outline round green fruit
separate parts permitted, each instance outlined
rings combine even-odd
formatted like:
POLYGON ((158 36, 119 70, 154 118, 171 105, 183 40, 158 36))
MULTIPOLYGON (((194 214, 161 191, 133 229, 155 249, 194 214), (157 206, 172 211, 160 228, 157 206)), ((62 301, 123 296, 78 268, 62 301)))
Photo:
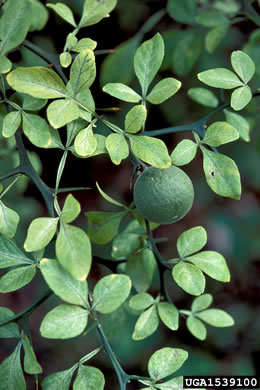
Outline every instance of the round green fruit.
POLYGON ((134 202, 138 211, 139 211, 142 216, 152 222, 163 224, 170 224, 178 221, 181 219, 188 213, 192 206, 194 197, 194 190, 192 182, 187 174, 179 168, 175 166, 170 166, 169 168, 163 169, 152 167, 146 168, 138 178, 134 186, 134 202))

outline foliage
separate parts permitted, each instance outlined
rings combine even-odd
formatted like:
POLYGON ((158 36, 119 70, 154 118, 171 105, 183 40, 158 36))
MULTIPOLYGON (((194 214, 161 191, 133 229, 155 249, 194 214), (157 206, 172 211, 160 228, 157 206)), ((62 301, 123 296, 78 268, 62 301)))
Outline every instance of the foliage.
MULTIPOLYGON (((116 0, 88 0, 67 4, 53 1, 44 5, 38 0, 7 0, 1 3, 0 34, 0 88, 1 92, 0 123, 1 127, 0 146, 1 168, 0 217, 0 268, 5 269, 0 279, 0 292, 4 294, 19 290, 40 279, 41 296, 17 314, 7 307, 0 307, 0 338, 15 338, 17 343, 0 365, 0 389, 25 390, 29 375, 45 390, 73 388, 103 390, 107 380, 99 360, 95 360, 95 367, 86 363, 104 350, 113 367, 121 390, 134 384, 147 389, 183 389, 183 374, 179 370, 189 361, 188 346, 157 345, 150 354, 145 376, 127 373, 117 357, 110 340, 124 324, 124 316, 130 316, 132 340, 145 340, 163 327, 178 334, 183 316, 188 330, 197 340, 204 341, 208 333, 205 324, 215 327, 230 327, 234 325, 233 317, 220 307, 210 308, 215 291, 208 286, 208 277, 223 283, 230 282, 229 262, 207 242, 207 233, 205 227, 180 225, 179 236, 168 260, 162 255, 159 243, 165 239, 156 237, 159 220, 149 215, 164 213, 163 222, 177 222, 190 210, 194 195, 191 180, 187 195, 183 189, 177 194, 179 205, 189 198, 180 218, 170 218, 168 212, 177 197, 173 189, 181 188, 183 177, 190 179, 179 167, 192 163, 200 149, 208 196, 219 196, 236 200, 241 199, 241 180, 238 164, 225 148, 219 152, 217 148, 235 141, 250 142, 250 129, 257 120, 258 109, 255 103, 259 94, 259 34, 260 18, 254 1, 224 1, 168 0, 166 8, 152 14, 134 36, 120 43, 114 50, 96 49, 99 43, 87 35, 97 23, 100 31, 108 16, 121 9, 116 0), (116 167, 131 163, 130 187, 135 189, 147 172, 181 172, 181 176, 171 177, 174 183, 160 181, 155 188, 151 182, 139 191, 142 207, 136 203, 125 204, 120 193, 103 191, 106 171, 100 181, 96 177, 97 199, 103 199, 108 210, 93 209, 76 198, 77 190, 85 194, 91 184, 84 186, 86 173, 99 158, 107 159, 116 167), (98 345, 71 365, 47 375, 38 360, 37 339, 77 339, 84 335, 93 343, 90 333, 95 331, 99 338, 98 345), (204 114, 192 121, 194 113, 185 112, 185 124, 157 129, 152 128, 153 116, 169 104, 168 117, 177 121, 183 110, 181 98, 186 93, 193 111, 199 106, 204 114), (252 24, 253 31, 243 48, 230 48, 226 38, 233 27, 245 21, 252 24), (50 42, 42 47, 49 26, 48 17, 67 31, 60 47, 53 52, 50 42), (56 301, 41 318, 40 334, 34 335, 29 322, 32 312, 51 297, 56 301), (35 212, 31 204, 28 218, 25 213, 29 190, 28 179, 40 193, 42 209, 35 212), (190 311, 179 307, 172 290, 194 295, 190 311), (55 176, 54 187, 41 173, 49 158, 55 176), (170 140, 162 136, 188 131, 186 138, 179 139, 170 154, 170 140), (73 185, 75 172, 69 170, 71 160, 79 161, 80 188, 73 185), (222 47, 229 52, 227 62, 220 61, 215 51, 222 47), (118 106, 100 108, 100 95, 102 91, 105 101, 118 106), (67 172, 72 177, 68 187, 60 186, 67 172), (160 22, 164 17, 171 27, 164 31, 160 22), (107 55, 100 65, 100 55, 107 55), (196 82, 190 77, 197 73, 196 82), (96 83, 99 74, 101 87, 96 83)), ((149 0, 137 5, 136 12, 148 9, 149 0)), ((134 7, 129 6, 129 12, 135 12, 134 7)))

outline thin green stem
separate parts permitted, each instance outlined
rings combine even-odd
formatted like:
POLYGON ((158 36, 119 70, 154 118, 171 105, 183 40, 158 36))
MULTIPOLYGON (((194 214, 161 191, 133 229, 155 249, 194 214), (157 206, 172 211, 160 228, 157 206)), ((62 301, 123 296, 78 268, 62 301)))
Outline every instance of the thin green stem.
POLYGON ((18 174, 19 174, 23 173, 21 168, 20 167, 20 166, 16 168, 11 170, 0 176, 0 182, 4 181, 5 180, 18 174))
POLYGON ((144 24, 139 31, 138 34, 143 35, 150 31, 154 28, 167 12, 166 9, 161 9, 163 10, 160 10, 151 16, 144 24))
POLYGON ((67 187, 65 188, 61 188, 57 189, 56 193, 58 194, 61 193, 68 192, 77 191, 90 190, 93 188, 87 187, 67 187))
POLYGON ((169 269, 171 269, 170 265, 164 260, 159 251, 155 243, 150 225, 149 221, 145 219, 146 228, 148 236, 148 239, 151 244, 151 247, 155 256, 159 262, 160 263, 166 268, 169 269))
POLYGON ((149 377, 134 375, 129 375, 129 380, 150 380, 151 382, 151 378, 149 377))
POLYGON ((29 315, 39 306, 50 297, 53 293, 54 292, 49 289, 44 293, 30 305, 24 309, 24 310, 17 314, 5 320, 0 322, 0 327, 8 324, 12 322, 17 322, 25 316, 27 315, 28 316, 29 315))
POLYGON ((0 199, 6 194, 19 179, 21 176, 20 174, 19 176, 14 179, 5 189, 0 195, 0 199))
POLYGON ((39 176, 33 167, 29 159, 25 148, 23 142, 21 134, 18 129, 15 134, 18 151, 20 162, 20 173, 22 173, 29 177, 34 183, 43 196, 45 202, 50 216, 54 218, 53 199, 53 195, 52 191, 43 181, 39 176))
POLYGON ((95 56, 100 55, 105 55, 110 54, 116 51, 114 50, 116 49, 105 49, 101 50, 95 50, 94 52, 95 56))
POLYGON ((187 310, 179 310, 179 313, 184 315, 189 316, 191 313, 191 311, 187 310))
POLYGON ((166 128, 155 130, 142 132, 142 135, 153 136, 157 136, 165 134, 169 134, 184 131, 193 131, 197 133, 200 137, 204 137, 205 130, 204 126, 209 118, 211 117, 218 112, 222 111, 225 108, 229 107, 229 103, 223 103, 201 119, 192 123, 183 125, 166 128))
POLYGON ((54 206, 59 216, 61 212, 58 202, 57 197, 57 195, 59 186, 63 171, 64 171, 66 161, 68 154, 68 150, 65 150, 60 161, 57 173, 56 180, 55 188, 54 193, 54 206))
POLYGON ((6 95, 5 84, 3 79, 3 75, 1 73, 0 78, 1 83, 0 86, 3 94, 3 98, 6 99, 6 95))
POLYGON ((159 251, 156 245, 155 240, 153 237, 152 231, 150 227, 150 224, 148 220, 145 220, 148 237, 153 253, 157 262, 159 272, 160 282, 161 292, 162 296, 166 298, 169 303, 173 303, 169 295, 166 287, 165 278, 165 274, 167 270, 167 269, 171 270, 171 266, 164 260, 159 251))

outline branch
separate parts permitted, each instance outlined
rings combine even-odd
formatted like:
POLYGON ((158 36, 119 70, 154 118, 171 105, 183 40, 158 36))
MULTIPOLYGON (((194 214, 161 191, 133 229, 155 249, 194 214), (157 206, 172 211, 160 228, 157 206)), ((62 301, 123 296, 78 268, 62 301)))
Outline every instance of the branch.
POLYGON ((106 337, 103 331, 103 329, 100 323, 98 323, 97 329, 105 350, 110 359, 113 366, 117 375, 120 386, 120 390, 125 390, 126 388, 127 383, 129 379, 129 375, 126 374, 119 363, 109 343, 108 342, 106 337))
POLYGON ((23 173, 19 165, 17 168, 11 170, 4 174, 0 176, 0 182, 1 182, 9 178, 18 174, 22 174, 23 173))
POLYGON ((0 327, 8 324, 12 322, 17 322, 22 318, 25 316, 31 315, 32 312, 46 300, 54 293, 49 288, 43 295, 36 300, 30 305, 22 311, 19 313, 11 317, 6 320, 0 322, 0 327))
POLYGON ((223 103, 211 112, 201 119, 192 123, 183 125, 166 128, 155 130, 142 132, 140 135, 155 136, 166 134, 169 134, 184 131, 193 131, 197 133, 200 137, 203 137, 205 133, 205 129, 204 126, 209 118, 218 112, 230 106, 228 103, 223 103))
POLYGON ((22 138, 20 131, 18 130, 15 135, 19 156, 20 162, 20 166, 16 169, 19 169, 20 173, 24 174, 30 178, 41 193, 43 197, 48 210, 49 215, 54 218, 53 199, 53 192, 43 181, 39 176, 33 167, 28 157, 22 138))

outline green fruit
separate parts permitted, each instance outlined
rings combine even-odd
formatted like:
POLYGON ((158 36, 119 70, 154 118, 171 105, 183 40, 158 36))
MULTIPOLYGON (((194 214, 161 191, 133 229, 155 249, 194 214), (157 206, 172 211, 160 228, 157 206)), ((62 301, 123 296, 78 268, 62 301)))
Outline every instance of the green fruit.
POLYGON ((181 169, 175 166, 170 166, 169 168, 163 169, 152 167, 146 168, 138 178, 134 186, 134 202, 138 211, 139 211, 142 216, 152 222, 163 224, 170 224, 180 220, 188 213, 192 206, 194 197, 194 192, 193 185, 188 175, 181 169))

